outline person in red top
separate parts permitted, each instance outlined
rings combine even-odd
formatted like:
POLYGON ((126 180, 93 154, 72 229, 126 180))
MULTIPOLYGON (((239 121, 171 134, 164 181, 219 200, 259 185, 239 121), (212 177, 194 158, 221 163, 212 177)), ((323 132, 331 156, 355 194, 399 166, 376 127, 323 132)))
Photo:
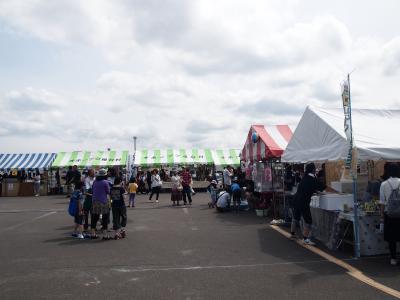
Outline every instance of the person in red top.
POLYGON ((192 178, 188 168, 184 168, 181 176, 182 182, 182 186, 183 188, 182 193, 184 204, 185 206, 187 203, 186 196, 187 196, 189 203, 190 206, 192 203, 191 193, 191 189, 190 185, 192 181, 192 178))

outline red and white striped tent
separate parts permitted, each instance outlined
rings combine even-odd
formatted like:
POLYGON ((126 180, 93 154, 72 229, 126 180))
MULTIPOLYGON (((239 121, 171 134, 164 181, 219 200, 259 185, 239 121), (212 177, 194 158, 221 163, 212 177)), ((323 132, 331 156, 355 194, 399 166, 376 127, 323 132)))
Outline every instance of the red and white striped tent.
POLYGON ((241 160, 246 162, 248 161, 252 163, 255 161, 260 161, 267 160, 271 158, 280 158, 287 146, 292 136, 296 126, 286 125, 272 125, 268 126, 260 125, 252 125, 250 129, 247 137, 246 142, 241 153, 241 160), (257 140, 255 143, 253 140, 253 134, 256 133, 257 140))

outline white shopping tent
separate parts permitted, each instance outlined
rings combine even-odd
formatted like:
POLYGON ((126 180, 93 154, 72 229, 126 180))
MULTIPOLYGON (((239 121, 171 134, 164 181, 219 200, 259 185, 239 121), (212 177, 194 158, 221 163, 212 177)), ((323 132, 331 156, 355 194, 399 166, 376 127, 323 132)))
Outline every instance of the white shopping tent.
MULTIPOLYGON (((326 161, 334 161, 346 159, 348 152, 348 146, 346 136, 344 130, 344 116, 343 109, 328 109, 312 107, 307 107, 282 157, 282 161, 291 162, 326 161)), ((361 160, 393 160, 400 159, 400 110, 353 109, 352 114, 354 145, 358 152, 358 158, 361 160)))

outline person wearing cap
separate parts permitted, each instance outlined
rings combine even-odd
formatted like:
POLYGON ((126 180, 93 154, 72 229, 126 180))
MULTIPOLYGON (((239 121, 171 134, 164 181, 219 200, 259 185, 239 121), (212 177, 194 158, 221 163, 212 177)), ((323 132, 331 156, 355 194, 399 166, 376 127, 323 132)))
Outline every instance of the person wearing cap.
POLYGON ((299 184, 297 191, 294 197, 294 211, 292 219, 291 230, 291 236, 293 239, 296 238, 295 233, 296 227, 302 217, 304 221, 303 243, 309 245, 315 245, 315 243, 310 240, 312 224, 312 219, 310 207, 311 198, 314 193, 321 192, 327 187, 320 183, 317 179, 315 174, 316 172, 316 168, 313 162, 306 165, 305 171, 305 175, 299 184))
POLYGON ((108 181, 106 180, 107 176, 107 171, 104 169, 100 169, 95 181, 94 182, 92 188, 92 200, 91 223, 91 238, 93 239, 97 238, 96 233, 96 225, 100 218, 100 215, 102 215, 102 221, 101 219, 103 234, 103 239, 110 239, 107 232, 108 226, 109 217, 110 209, 108 197, 110 193, 110 186, 108 181))

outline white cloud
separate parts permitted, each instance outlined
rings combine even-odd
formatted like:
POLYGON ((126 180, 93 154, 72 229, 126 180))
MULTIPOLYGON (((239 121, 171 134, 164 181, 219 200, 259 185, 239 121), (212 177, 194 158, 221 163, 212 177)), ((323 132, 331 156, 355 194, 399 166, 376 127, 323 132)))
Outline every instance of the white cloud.
POLYGON ((8 107, 13 110, 26 112, 30 111, 49 112, 56 112, 66 104, 61 99, 54 94, 44 89, 38 90, 30 87, 25 89, 21 91, 14 90, 7 93, 6 94, 3 101, 3 109, 8 107))
POLYGON ((386 75, 390 76, 395 75, 399 75, 400 63, 400 35, 399 37, 392 40, 384 46, 382 56, 383 56, 384 72, 386 75))
MULTIPOLYGON (((93 63, 84 67, 90 69, 90 76, 70 76, 69 87, 76 79, 76 89, 63 89, 64 79, 56 79, 51 72, 39 79, 46 84, 35 84, 35 80, 17 80, 24 69, 14 70, 16 85, 11 87, 2 87, 0 134, 4 138, 35 136, 47 137, 69 147, 101 147, 105 144, 127 147, 133 135, 139 136, 139 147, 192 146, 220 146, 241 147, 251 123, 296 123, 306 105, 340 106, 340 83, 348 72, 355 70, 352 77, 353 104, 358 107, 399 106, 398 87, 400 60, 400 36, 392 39, 354 33, 354 26, 333 10, 311 15, 304 14, 308 3, 293 0, 243 1, 235 0, 169 1, 153 0, 148 1, 64 0, 57 1, 35 0, 2 0, 0 4, 0 20, 8 35, 16 36, 27 44, 32 40, 44 47, 53 47, 57 57, 64 62, 74 64, 77 53, 93 63)), ((59 68, 55 58, 53 68, 59 68)), ((74 65, 74 73, 81 67, 74 65)), ((363 18, 355 13, 354 18, 363 18)))

